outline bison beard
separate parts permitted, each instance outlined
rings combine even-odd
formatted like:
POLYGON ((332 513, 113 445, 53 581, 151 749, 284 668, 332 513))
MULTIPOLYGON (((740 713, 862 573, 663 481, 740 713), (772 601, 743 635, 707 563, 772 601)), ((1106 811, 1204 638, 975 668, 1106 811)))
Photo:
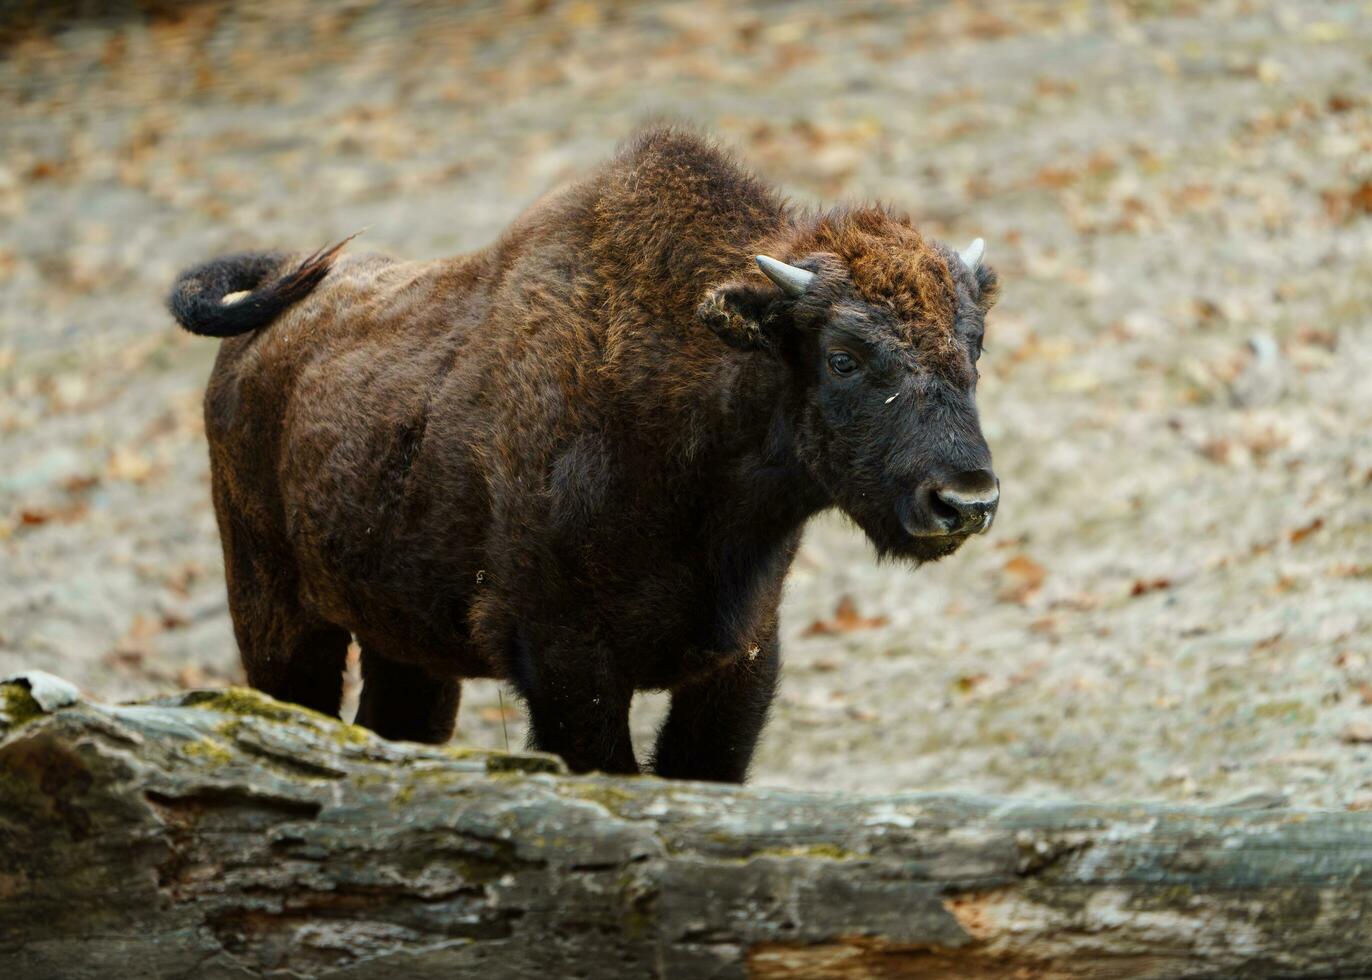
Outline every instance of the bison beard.
POLYGON ((976 248, 959 256, 883 208, 800 214, 703 138, 673 129, 646 131, 589 179, 538 202, 485 251, 443 261, 408 263, 375 256, 236 255, 187 271, 172 291, 171 310, 188 331, 224 338, 204 399, 213 491, 235 632, 250 683, 273 696, 336 714, 350 632, 362 643, 364 685, 357 721, 390 738, 441 742, 452 734, 463 677, 507 678, 528 704, 533 746, 562 755, 573 769, 637 772, 627 714, 635 690, 669 689, 672 708, 658 735, 652 768, 668 777, 743 781, 773 696, 779 667, 776 607, 807 518, 832 505, 849 512, 882 553, 930 561, 989 526, 998 493, 974 406, 977 354, 996 279, 976 248))

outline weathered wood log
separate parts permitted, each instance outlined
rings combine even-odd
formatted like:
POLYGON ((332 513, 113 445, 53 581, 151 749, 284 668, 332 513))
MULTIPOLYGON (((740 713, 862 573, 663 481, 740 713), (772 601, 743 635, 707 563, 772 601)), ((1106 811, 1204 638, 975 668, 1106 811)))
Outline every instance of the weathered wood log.
POLYGON ((554 758, 386 743, 358 728, 245 691, 204 691, 137 705, 109 706, 81 700, 60 681, 34 674, 0 687, 0 976, 11 977, 561 977, 1030 977, 1349 976, 1372 973, 1372 815, 1233 808, 1045 804, 937 795, 851 796, 566 774, 554 758))

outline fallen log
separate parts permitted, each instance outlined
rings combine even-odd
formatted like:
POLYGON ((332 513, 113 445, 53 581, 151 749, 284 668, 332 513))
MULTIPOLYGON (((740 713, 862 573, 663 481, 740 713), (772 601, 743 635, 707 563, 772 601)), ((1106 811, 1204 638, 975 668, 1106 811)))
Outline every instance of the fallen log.
POLYGON ((65 682, 34 672, 0 686, 0 977, 550 977, 1034 977, 1349 976, 1372 972, 1372 814, 1271 809, 1059 804, 924 794, 857 796, 566 774, 554 757, 388 743, 350 725, 243 690, 202 691, 117 707, 81 699, 65 682))

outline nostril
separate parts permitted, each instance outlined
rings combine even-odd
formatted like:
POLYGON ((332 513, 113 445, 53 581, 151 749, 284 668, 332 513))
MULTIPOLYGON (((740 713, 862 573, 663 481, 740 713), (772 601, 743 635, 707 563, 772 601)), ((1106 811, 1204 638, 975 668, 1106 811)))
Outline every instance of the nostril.
POLYGON ((904 498, 900 506, 900 520, 910 534, 921 536, 937 536, 978 533, 987 529, 998 502, 998 487, 967 489, 957 483, 931 482, 922 483, 910 496, 904 498))
POLYGON ((946 528, 951 529, 959 526, 963 522, 964 516, 962 510, 944 498, 941 491, 935 491, 930 497, 929 505, 930 511, 935 520, 946 528))
POLYGON ((950 530, 964 530, 979 525, 987 527, 989 515, 993 513, 998 501, 998 490, 994 488, 988 491, 970 493, 944 486, 935 492, 934 498, 942 508, 940 518, 950 530), (943 515, 952 515, 950 519, 943 515))

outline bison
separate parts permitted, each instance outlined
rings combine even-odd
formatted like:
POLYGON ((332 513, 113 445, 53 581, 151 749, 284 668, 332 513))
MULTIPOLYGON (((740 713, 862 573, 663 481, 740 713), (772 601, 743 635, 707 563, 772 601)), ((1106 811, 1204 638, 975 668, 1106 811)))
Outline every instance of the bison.
POLYGON ((217 259, 182 273, 168 301, 176 320, 194 334, 224 338, 205 393, 204 414, 232 620, 249 683, 273 696, 337 714, 350 633, 363 648, 359 722, 386 738, 441 742, 452 735, 463 677, 508 680, 527 704, 533 747, 560 755, 574 771, 639 772, 627 720, 635 691, 668 690, 672 701, 650 765, 661 776, 742 782, 773 698, 779 669, 778 603, 807 519, 837 506, 862 528, 880 555, 921 563, 943 557, 991 525, 1000 492, 973 400, 985 318, 997 291, 979 239, 961 254, 922 236, 908 218, 881 206, 802 212, 701 135, 665 127, 641 133, 592 176, 539 200, 489 247, 462 257, 408 263, 371 255, 252 253, 217 259))

